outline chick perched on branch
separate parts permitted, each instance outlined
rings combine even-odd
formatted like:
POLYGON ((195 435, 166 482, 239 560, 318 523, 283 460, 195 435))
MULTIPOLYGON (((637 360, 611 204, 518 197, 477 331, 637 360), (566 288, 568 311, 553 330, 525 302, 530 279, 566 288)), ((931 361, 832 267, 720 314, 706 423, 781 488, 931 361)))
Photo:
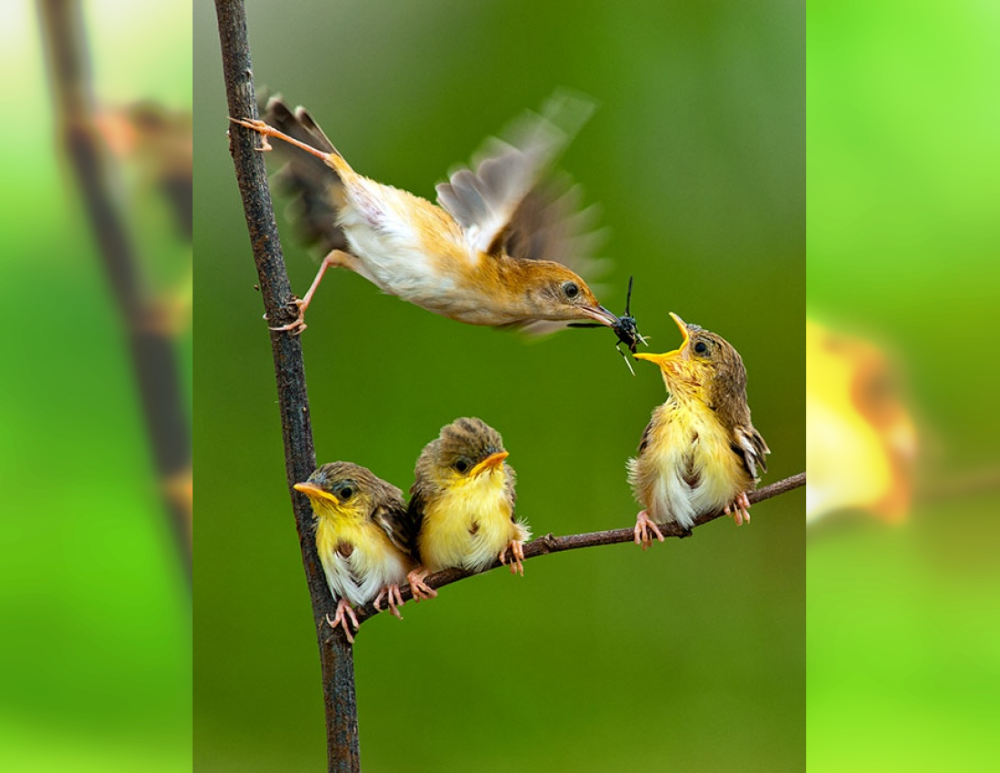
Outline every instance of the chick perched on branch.
POLYGON ((674 522, 689 530, 698 515, 723 509, 734 516, 737 526, 750 519, 747 493, 756 487, 759 469, 766 472, 764 457, 770 451, 760 433, 753 427, 746 395, 746 371, 739 353, 722 337, 685 321, 671 313, 684 338, 680 349, 659 355, 639 353, 633 356, 659 365, 669 395, 667 401, 656 409, 642 436, 638 456, 628 462, 629 478, 637 499, 645 508, 636 516, 635 541, 645 549, 652 544, 652 531, 662 543, 664 537, 656 525, 674 522))
POLYGON ((402 619, 397 607, 403 604, 399 587, 406 579, 407 573, 414 565, 408 553, 404 534, 406 507, 400 490, 371 473, 368 469, 349 462, 336 462, 320 466, 306 482, 294 484, 294 488, 309 497, 316 520, 316 546, 331 593, 338 602, 334 619, 326 619, 331 627, 341 626, 349 641, 354 641, 348 620, 357 631, 359 624, 353 607, 373 601, 377 610, 385 598, 392 614, 402 619))
POLYGON ((409 542, 415 545, 421 568, 408 576, 415 599, 433 597, 437 593, 422 582, 428 574, 455 567, 477 572, 485 570, 498 558, 506 564, 508 551, 511 571, 523 574, 523 544, 531 535, 527 525, 515 517, 515 472, 505 461, 508 456, 499 433, 477 418, 461 418, 442 428, 440 436, 425 447, 418 460, 409 509, 410 528, 416 536, 409 542))

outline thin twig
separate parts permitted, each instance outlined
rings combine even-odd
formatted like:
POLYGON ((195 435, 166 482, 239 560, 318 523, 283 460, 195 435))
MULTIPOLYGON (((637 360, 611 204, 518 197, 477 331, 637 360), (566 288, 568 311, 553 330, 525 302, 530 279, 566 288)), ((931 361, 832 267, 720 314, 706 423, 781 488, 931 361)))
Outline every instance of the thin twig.
POLYGON ((131 357, 161 487, 162 502, 170 520, 190 588, 191 578, 191 531, 190 494, 191 440, 172 334, 165 322, 166 314, 162 304, 146 296, 139 280, 139 259, 112 194, 103 155, 102 140, 95 126, 86 38, 79 0, 38 0, 59 134, 68 154, 97 243, 104 270, 128 335, 131 357))
MULTIPOLYGON (((541 555, 597 546, 634 542, 633 527, 556 537, 551 533, 524 544, 525 560, 541 555)), ((803 472, 757 490, 749 494, 750 503, 756 503, 769 499, 805 485, 807 473, 803 472)), ((436 589, 479 574, 459 569, 448 569, 429 576, 425 581, 428 586, 436 589)), ((673 523, 659 526, 665 537, 684 538, 692 534, 673 523)), ((359 623, 379 613, 371 603, 356 611, 359 623)), ((695 519, 695 528, 723 516, 725 512, 721 511, 700 516, 695 519)), ((403 601, 413 598, 409 586, 400 588, 403 601)), ((497 560, 485 572, 504 566, 497 560)))
MULTIPOLYGON (((296 521, 303 563, 310 594, 319 645, 327 726, 328 771, 358 771, 360 767, 353 651, 342 632, 331 632, 324 619, 333 608, 313 537, 313 517, 307 497, 292 490, 293 483, 306 480, 316 467, 315 454, 300 339, 290 333, 270 331, 285 452, 286 476, 296 521)), ((275 222, 266 171, 256 132, 232 125, 230 143, 267 318, 280 324, 295 317, 292 295, 275 222)), ((258 116, 243 0, 216 0, 216 5, 229 114, 233 116, 258 116)))

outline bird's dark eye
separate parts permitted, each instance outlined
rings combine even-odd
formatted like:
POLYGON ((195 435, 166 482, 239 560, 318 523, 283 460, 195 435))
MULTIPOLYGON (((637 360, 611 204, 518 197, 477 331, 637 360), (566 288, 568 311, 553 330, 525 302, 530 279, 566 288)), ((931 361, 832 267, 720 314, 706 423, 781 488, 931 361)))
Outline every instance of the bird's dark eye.
POLYGON ((705 342, 699 341, 693 346, 695 353, 702 355, 706 354, 708 351, 708 347, 705 342))
POLYGON ((453 465, 454 469, 460 473, 465 473, 469 468, 469 461, 463 458, 456 461, 453 465))
POLYGON ((562 289, 567 298, 573 299, 579 295, 580 291, 578 286, 575 282, 569 281, 562 284, 562 289))
POLYGON ((346 501, 352 497, 354 492, 351 486, 347 485, 342 487, 336 492, 339 499, 346 501))

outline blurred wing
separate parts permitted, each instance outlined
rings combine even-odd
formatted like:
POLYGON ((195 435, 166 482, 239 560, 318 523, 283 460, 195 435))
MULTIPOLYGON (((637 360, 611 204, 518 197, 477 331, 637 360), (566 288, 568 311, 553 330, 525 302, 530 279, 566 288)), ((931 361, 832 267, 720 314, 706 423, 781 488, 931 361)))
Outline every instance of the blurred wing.
MULTIPOLYGON (((337 211, 334 195, 340 184, 336 173, 320 159, 285 142, 273 142, 273 153, 286 162, 275 178, 276 184, 292 199, 288 214, 306 245, 316 245, 326 254, 335 249, 347 249, 347 243, 342 230, 336 225, 337 211)), ((268 100, 262 116, 265 122, 296 139, 326 153, 339 153, 320 127, 303 107, 299 107, 292 111, 278 95, 268 100)))
POLYGON ((548 100, 542 114, 528 113, 505 131, 507 140, 490 139, 474 159, 475 172, 462 168, 451 175, 449 182, 437 185, 438 202, 462 227, 469 243, 476 251, 491 254, 505 253, 516 258, 554 260, 565 263, 582 275, 587 273, 570 264, 571 260, 591 253, 598 239, 592 227, 596 212, 594 208, 579 210, 580 191, 564 176, 557 180, 547 180, 552 165, 593 111, 595 105, 587 99, 566 93, 558 93, 548 100))

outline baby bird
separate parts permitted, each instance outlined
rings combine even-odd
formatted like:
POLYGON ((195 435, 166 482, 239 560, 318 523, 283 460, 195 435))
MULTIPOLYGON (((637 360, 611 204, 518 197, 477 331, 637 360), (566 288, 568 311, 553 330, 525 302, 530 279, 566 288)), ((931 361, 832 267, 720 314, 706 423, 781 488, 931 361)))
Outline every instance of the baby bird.
POLYGON ((392 614, 401 619, 397 606, 403 604, 399 587, 415 564, 408 554, 405 539, 406 506, 401 491, 359 465, 340 461, 321 466, 303 483, 294 484, 294 488, 309 497, 316 520, 316 545, 331 593, 338 601, 335 618, 326 620, 331 627, 341 626, 351 644, 355 640, 348 625, 349 618, 356 632, 359 624, 352 605, 362 605, 374 600, 377 610, 384 597, 392 614))
POLYGON ((478 572, 488 568, 496 558, 505 564, 510 550, 510 572, 523 574, 523 544, 531 535, 527 525, 515 517, 515 472, 504 462, 508 455, 499 433, 477 418, 461 418, 442 428, 439 437, 426 446, 417 461, 409 508, 409 519, 415 534, 416 554, 422 566, 409 574, 408 579, 415 599, 434 597, 438 594, 423 582, 427 575, 452 567, 478 572))
POLYGON ((637 515, 634 540, 645 549, 652 544, 651 530, 662 543, 664 537, 656 525, 676 521, 683 529, 691 529, 697 516, 723 508, 727 514, 734 514, 737 526, 750 519, 747 493, 756 487, 759 469, 766 472, 764 456, 770 452, 765 441, 753 426, 746 395, 746 371, 739 353, 722 337, 693 324, 687 325, 678 315, 670 313, 683 335, 681 348, 661 355, 637 353, 634 357, 658 364, 669 394, 667 402, 655 409, 642 437, 638 456, 628 461, 628 476, 637 500, 646 508, 637 515))
POLYGON ((583 232, 589 213, 577 211, 577 190, 544 185, 547 170, 592 110, 590 103, 571 96, 551 99, 544 116, 530 115, 512 130, 511 142, 491 141, 474 172, 463 168, 437 187, 439 207, 404 190, 380 184, 355 172, 304 108, 292 111, 277 96, 269 101, 263 121, 231 120, 263 134, 267 151, 266 137, 280 138, 293 147, 282 148, 290 160, 278 176, 297 198, 298 219, 307 238, 328 252, 310 289, 299 302, 299 319, 278 329, 305 330, 304 313, 328 267, 342 267, 358 273, 385 292, 444 316, 473 325, 527 327, 538 333, 579 320, 614 326, 618 318, 600 305, 585 281, 567 265, 586 269, 589 234, 583 232))

